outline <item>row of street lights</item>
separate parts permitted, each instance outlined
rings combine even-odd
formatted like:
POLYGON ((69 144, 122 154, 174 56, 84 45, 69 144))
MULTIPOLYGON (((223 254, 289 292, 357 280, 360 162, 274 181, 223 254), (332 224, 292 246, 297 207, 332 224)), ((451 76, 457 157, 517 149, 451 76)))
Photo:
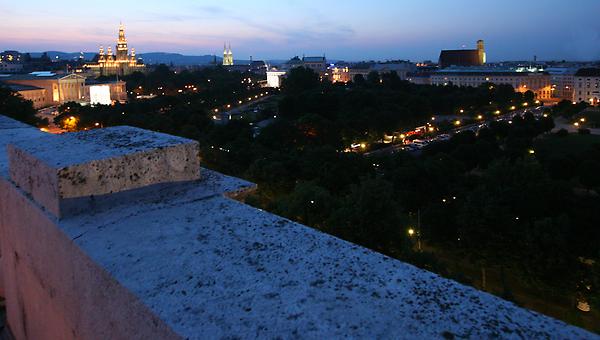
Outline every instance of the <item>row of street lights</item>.
MULTIPOLYGON (((268 95, 269 95, 269 92, 265 92, 247 98, 247 101, 250 102, 252 101, 268 95)), ((232 108, 232 104, 227 104, 223 106, 224 108, 228 109, 232 108)), ((220 111, 219 108, 216 108, 212 110, 214 113, 218 113, 220 111)), ((245 101, 241 100, 238 100, 238 105, 244 104, 242 103, 245 101)))

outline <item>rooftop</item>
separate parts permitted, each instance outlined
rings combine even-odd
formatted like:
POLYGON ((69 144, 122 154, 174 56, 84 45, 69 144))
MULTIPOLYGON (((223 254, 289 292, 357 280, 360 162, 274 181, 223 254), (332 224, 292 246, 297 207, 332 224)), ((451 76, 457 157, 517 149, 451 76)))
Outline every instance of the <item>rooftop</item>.
POLYGON ((600 77, 600 68, 582 68, 584 69, 579 69, 575 75, 575 76, 588 77, 600 77))
POLYGON ((80 78, 84 78, 83 76, 74 74, 58 74, 50 72, 34 72, 26 74, 14 74, 3 76, 2 79, 3 81, 16 80, 37 80, 56 79, 60 79, 72 76, 80 78))
POLYGON ((302 60, 304 62, 325 62, 326 60, 327 59, 323 56, 319 56, 315 57, 303 57, 302 60))
POLYGON ((526 76, 530 74, 546 74, 546 72, 541 72, 536 70, 535 72, 529 72, 529 70, 524 68, 518 69, 507 67, 449 67, 434 72, 433 74, 448 75, 476 75, 480 74, 497 75, 519 75, 526 76))
POLYGON ((40 90, 43 88, 32 86, 26 85, 6 84, 2 83, 2 78, 0 78, 0 86, 5 86, 14 91, 25 91, 40 90))

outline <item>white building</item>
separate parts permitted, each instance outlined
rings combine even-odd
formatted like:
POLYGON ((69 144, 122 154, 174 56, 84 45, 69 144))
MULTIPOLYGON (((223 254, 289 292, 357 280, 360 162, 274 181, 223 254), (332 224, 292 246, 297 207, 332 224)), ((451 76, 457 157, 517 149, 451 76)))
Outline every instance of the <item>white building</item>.
POLYGON ((545 72, 531 72, 525 71, 519 72, 515 70, 507 69, 475 68, 450 68, 433 73, 431 77, 431 85, 452 85, 464 87, 477 87, 485 83, 502 84, 506 84, 510 85, 518 92, 523 92, 530 91, 534 92, 537 98, 541 100, 552 98, 552 89, 551 78, 549 74, 545 72))
POLYGON ((277 88, 281 87, 283 78, 285 78, 287 72, 283 71, 275 70, 269 70, 271 71, 267 71, 267 86, 273 88, 277 88))
POLYGON ((555 67, 545 69, 550 74, 551 78, 552 86, 552 97, 562 100, 573 100, 574 80, 574 76, 577 71, 577 68, 555 67))
POLYGON ((594 68, 584 68, 586 69, 581 69, 574 75, 574 81, 573 102, 580 102, 584 101, 589 103, 592 105, 596 105, 600 104, 600 69, 594 68))

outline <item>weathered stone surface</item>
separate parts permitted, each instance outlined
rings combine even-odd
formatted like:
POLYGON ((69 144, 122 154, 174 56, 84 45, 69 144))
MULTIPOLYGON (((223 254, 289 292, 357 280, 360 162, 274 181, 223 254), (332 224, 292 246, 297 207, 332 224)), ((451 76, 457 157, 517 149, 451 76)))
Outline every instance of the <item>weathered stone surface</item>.
MULTIPOLYGON (((6 148, 8 144, 40 137, 45 134, 38 129, 14 120, 5 116, 0 115, 0 179, 8 179, 8 156, 6 148)), ((0 296, 5 296, 4 291, 4 283, 1 263, 0 266, 0 296)), ((0 245, 0 263, 2 260, 2 250, 0 245)), ((0 239, 2 236, 0 233, 0 239)))
POLYGON ((172 329, 132 293, 92 259, 67 235, 56 224, 56 220, 40 209, 28 196, 4 179, 0 179, 0 242, 3 252, 2 265, 8 325, 17 340, 38 339, 181 339, 172 329))
POLYGON ((234 180, 213 172, 197 186, 193 183, 187 188, 164 196, 159 200, 123 205, 87 216, 81 215, 62 220, 58 226, 87 254, 137 296, 182 337, 192 339, 216 338, 421 339, 433 339, 447 336, 478 339, 498 338, 558 339, 597 338, 593 334, 517 306, 501 299, 290 221, 218 195, 207 194, 201 186, 234 180))
POLYGON ((200 176, 199 146, 197 142, 176 137, 129 127, 117 127, 88 132, 58 135, 46 135, 42 137, 13 143, 8 146, 9 170, 11 180, 55 216, 62 217, 66 211, 63 203, 68 199, 93 197, 116 193, 163 183, 169 183, 198 180, 200 176))
POLYGON ((11 119, 5 116, 0 115, 0 177, 8 178, 8 156, 6 148, 8 144, 24 141, 44 136, 45 134, 38 129, 11 119))

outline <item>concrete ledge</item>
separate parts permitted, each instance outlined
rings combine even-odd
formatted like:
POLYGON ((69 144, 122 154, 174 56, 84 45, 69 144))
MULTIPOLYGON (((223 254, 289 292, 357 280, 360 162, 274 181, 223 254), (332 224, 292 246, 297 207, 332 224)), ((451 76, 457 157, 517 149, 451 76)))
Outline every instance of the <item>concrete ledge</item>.
POLYGON ((90 132, 41 137, 8 145, 9 171, 10 179, 37 202, 55 216, 61 218, 67 211, 64 204, 68 200, 105 195, 165 183, 192 181, 200 179, 199 144, 194 141, 129 127, 117 127, 90 132))

